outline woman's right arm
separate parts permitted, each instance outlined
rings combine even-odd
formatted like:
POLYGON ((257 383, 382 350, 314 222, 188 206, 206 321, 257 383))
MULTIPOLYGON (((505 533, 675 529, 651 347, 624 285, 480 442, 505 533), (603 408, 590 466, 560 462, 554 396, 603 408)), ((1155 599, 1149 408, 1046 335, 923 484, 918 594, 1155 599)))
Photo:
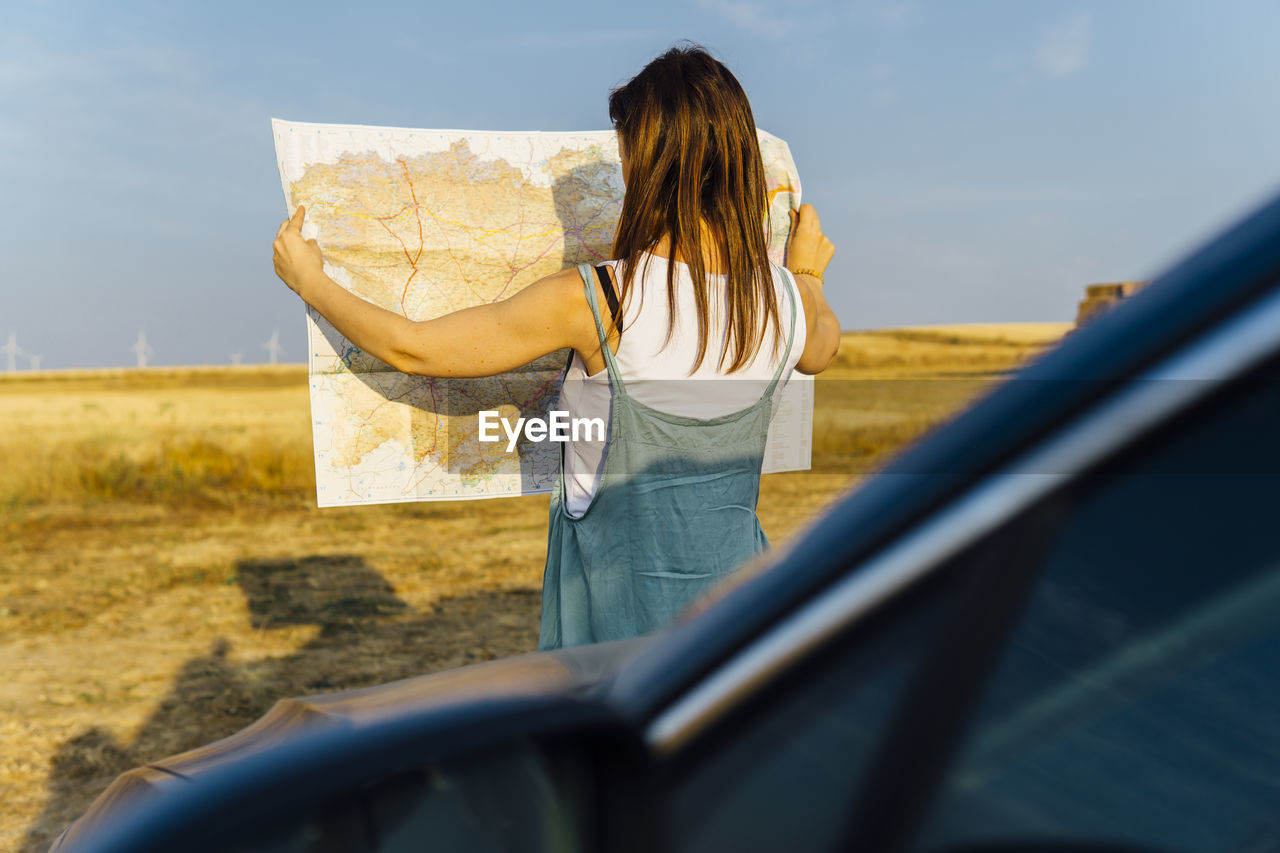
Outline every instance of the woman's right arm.
POLYGON ((834 359, 839 347, 841 333, 839 320, 824 297, 822 276, 836 249, 822 232, 819 219, 812 205, 803 204, 798 211, 791 211, 792 224, 786 252, 786 267, 792 271, 799 288, 806 321, 806 345, 795 368, 801 373, 816 374, 826 369, 834 359))
POLYGON ((506 372, 559 349, 571 346, 587 361, 601 346, 579 272, 572 267, 542 278, 504 300, 474 306, 428 320, 414 321, 367 301, 340 286, 323 272, 323 255, 316 241, 303 239, 301 232, 306 210, 300 205, 292 218, 280 225, 272 248, 276 274, 357 347, 402 372, 437 377, 484 377, 506 372))

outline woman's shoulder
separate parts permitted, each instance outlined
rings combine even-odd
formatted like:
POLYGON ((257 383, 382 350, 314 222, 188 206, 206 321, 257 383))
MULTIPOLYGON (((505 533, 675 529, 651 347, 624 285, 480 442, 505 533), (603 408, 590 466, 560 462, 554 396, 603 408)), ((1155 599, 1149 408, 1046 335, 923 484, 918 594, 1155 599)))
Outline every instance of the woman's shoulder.
POLYGON ((545 305, 545 315, 570 334, 574 348, 580 351, 593 345, 598 346, 595 323, 586 295, 583 277, 577 266, 571 266, 538 279, 520 292, 523 299, 526 295, 535 297, 532 305, 545 305))

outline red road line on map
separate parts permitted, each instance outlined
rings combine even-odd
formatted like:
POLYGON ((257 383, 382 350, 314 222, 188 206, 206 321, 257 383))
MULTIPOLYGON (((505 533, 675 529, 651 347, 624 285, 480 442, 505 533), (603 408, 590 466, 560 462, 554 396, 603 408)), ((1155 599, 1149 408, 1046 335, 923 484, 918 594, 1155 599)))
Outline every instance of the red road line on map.
POLYGON ((534 265, 549 253, 557 243, 563 241, 562 237, 554 240, 543 251, 527 264, 518 268, 510 266, 510 258, 507 262, 511 273, 507 282, 495 297, 494 301, 501 299, 515 279, 520 273, 534 265))
POLYGON ((410 191, 412 204, 404 206, 392 216, 374 216, 373 219, 379 223, 389 235, 401 245, 402 251, 412 271, 405 282, 400 299, 401 311, 407 317, 407 309, 405 303, 410 284, 419 271, 418 265, 425 246, 425 240, 421 216, 415 188, 404 160, 397 157, 397 162, 401 165, 410 191), (403 239, 387 224, 387 220, 394 220, 409 208, 413 211, 418 229, 419 245, 415 254, 411 254, 403 239))
POLYGON ((414 215, 417 222, 419 242, 417 252, 412 258, 408 258, 408 252, 406 247, 406 256, 413 271, 405 282, 400 301, 402 311, 407 317, 407 311, 405 304, 409 287, 418 270, 417 265, 424 249, 424 237, 422 221, 415 189, 407 165, 403 159, 397 158, 404 172, 406 182, 410 190, 414 215))
MULTIPOLYGON (((407 260, 416 273, 416 263, 410 256, 407 247, 399 236, 384 222, 382 217, 375 217, 375 220, 386 230, 388 234, 400 244, 403 252, 407 260)), ((401 297, 401 303, 402 313, 405 309, 404 304, 405 296, 407 293, 408 283, 407 281, 401 297)))
POLYGON ((412 207, 414 211, 418 226, 419 245, 417 253, 412 262, 415 266, 420 258, 424 248, 424 238, 422 222, 419 209, 419 203, 416 197, 416 191, 405 162, 398 158, 397 162, 401 164, 405 174, 405 178, 410 190, 412 202, 412 207))

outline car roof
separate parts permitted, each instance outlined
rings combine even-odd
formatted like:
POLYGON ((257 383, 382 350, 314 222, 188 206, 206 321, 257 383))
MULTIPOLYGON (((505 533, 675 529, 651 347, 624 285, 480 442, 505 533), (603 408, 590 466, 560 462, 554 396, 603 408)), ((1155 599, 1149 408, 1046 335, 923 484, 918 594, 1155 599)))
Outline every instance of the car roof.
POLYGON ((487 702, 586 694, 628 657, 637 653, 651 638, 635 638, 496 660, 364 688, 278 701, 269 712, 249 726, 225 738, 123 773, 55 843, 52 850, 79 849, 146 801, 173 794, 197 778, 290 745, 299 740, 329 732, 338 738, 356 731, 418 724, 443 712, 466 710, 487 702))
POLYGON ((620 673, 610 694, 624 714, 636 720, 649 720, 701 677, 829 585, 1008 462, 1073 421, 1128 380, 1132 380, 1277 287, 1280 282, 1280 197, 1275 198, 1156 278, 1151 285, 1110 312, 1069 334, 1066 340, 1027 365, 941 429, 924 438, 830 508, 817 521, 696 618, 681 624, 620 673))

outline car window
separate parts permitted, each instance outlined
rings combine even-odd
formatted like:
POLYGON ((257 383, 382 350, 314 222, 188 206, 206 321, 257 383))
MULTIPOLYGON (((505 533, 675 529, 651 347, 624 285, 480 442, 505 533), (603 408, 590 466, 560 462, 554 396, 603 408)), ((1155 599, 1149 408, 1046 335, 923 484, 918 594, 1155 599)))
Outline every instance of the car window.
POLYGON ((688 764, 667 793, 667 836, 674 851, 820 851, 833 849, 847 817, 848 805, 926 647, 926 641, 950 595, 947 587, 933 586, 915 591, 850 635, 816 654, 804 669, 792 673, 786 681, 772 685, 745 715, 718 732, 688 764))
POLYGON ((1065 496, 1069 514, 1052 538, 1026 605, 994 669, 940 792, 914 846, 919 851, 980 850, 1020 844, 1121 845, 1169 851, 1246 851, 1280 849, 1280 563, 1280 375, 1271 367, 1072 487, 1065 496))

